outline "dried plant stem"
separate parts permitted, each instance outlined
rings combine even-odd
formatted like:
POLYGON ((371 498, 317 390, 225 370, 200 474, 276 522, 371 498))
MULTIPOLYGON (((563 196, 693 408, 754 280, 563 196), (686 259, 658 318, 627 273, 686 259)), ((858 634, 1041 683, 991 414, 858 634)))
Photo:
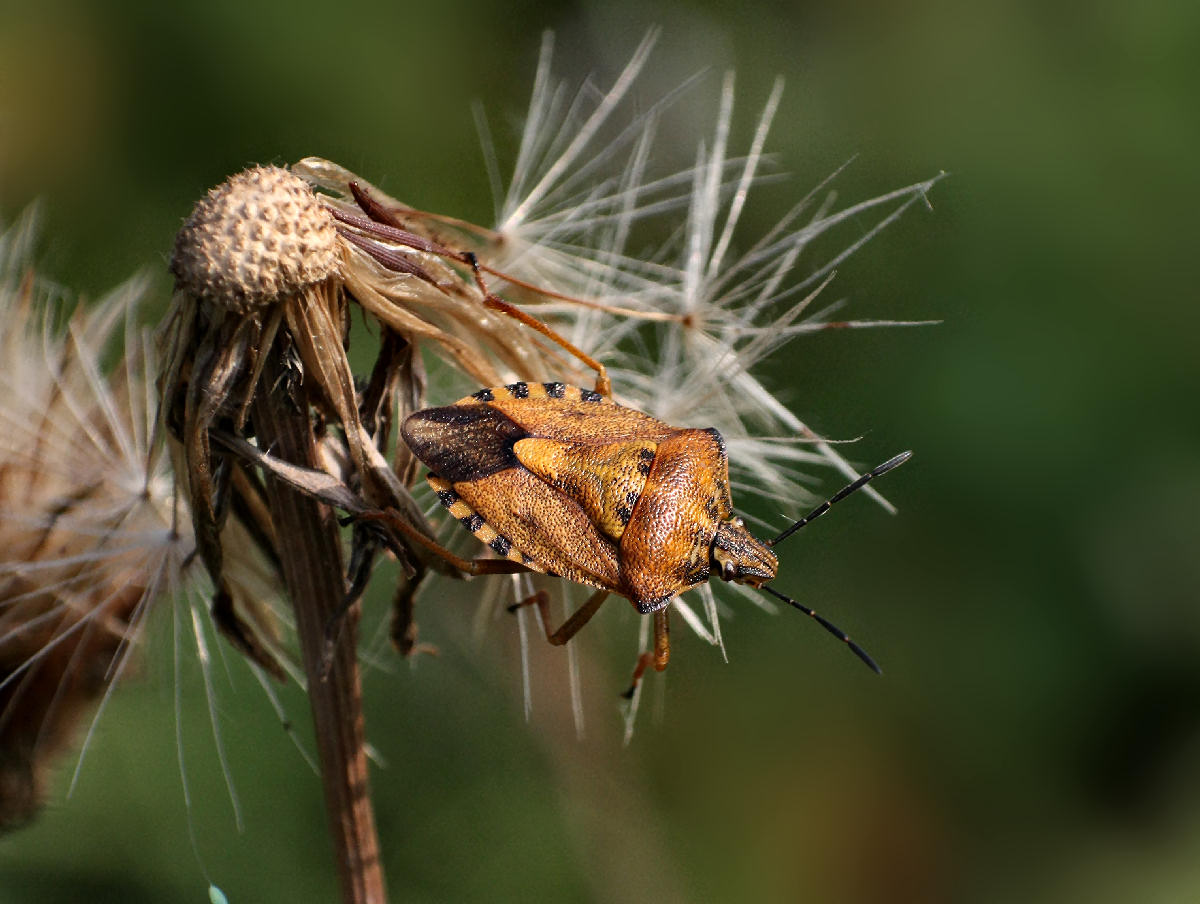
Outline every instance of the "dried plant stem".
MULTIPOLYGON (((327 624, 340 608, 346 592, 340 535, 333 511, 268 476, 268 493, 274 524, 289 525, 279 550, 287 589, 293 603, 315 728, 328 816, 346 904, 382 904, 387 899, 369 788, 360 676, 356 654, 358 607, 347 613, 327 671, 323 670, 327 624)), ((268 353, 261 386, 277 387, 274 392, 257 393, 251 415, 260 444, 285 461, 314 468, 314 442, 306 399, 283 397, 290 382, 282 377, 278 355, 268 353)))

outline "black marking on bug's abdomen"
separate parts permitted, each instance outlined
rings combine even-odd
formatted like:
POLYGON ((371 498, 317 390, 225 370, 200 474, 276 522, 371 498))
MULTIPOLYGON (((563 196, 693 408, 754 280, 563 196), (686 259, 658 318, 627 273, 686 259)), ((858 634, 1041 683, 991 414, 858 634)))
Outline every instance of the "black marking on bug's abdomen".
POLYGON ((413 454, 435 473, 448 482, 455 483, 477 480, 519 465, 512 446, 519 440, 528 436, 527 432, 496 408, 486 404, 472 405, 453 405, 416 412, 406 419, 401 429, 404 440, 413 454))
POLYGON ((494 400, 494 396, 493 391, 489 388, 484 388, 472 394, 472 397, 482 402, 489 402, 494 400))
POLYGON ((522 381, 515 383, 506 385, 505 387, 514 398, 521 399, 527 398, 529 394, 529 388, 526 382, 522 381))
POLYGON ((591 390, 583 389, 580 392, 580 397, 582 401, 589 402, 598 402, 603 400, 604 396, 591 390))
POLYGON ((460 519, 461 522, 470 532, 475 533, 485 524, 484 519, 476 513, 472 513, 460 519))
POLYGON ((542 385, 548 397, 553 398, 560 399, 564 397, 565 389, 565 384, 558 382, 547 382, 542 385))
POLYGON ((502 535, 497 535, 489 544, 491 548, 501 556, 507 556, 512 547, 512 542, 506 537, 502 535))

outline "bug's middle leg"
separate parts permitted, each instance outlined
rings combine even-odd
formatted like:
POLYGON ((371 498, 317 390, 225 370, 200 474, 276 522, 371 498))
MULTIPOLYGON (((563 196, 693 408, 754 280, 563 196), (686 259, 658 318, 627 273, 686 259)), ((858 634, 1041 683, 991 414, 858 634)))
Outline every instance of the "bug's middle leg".
POLYGON ((509 612, 514 612, 523 606, 532 605, 537 606, 548 641, 553 645, 564 645, 592 618, 611 592, 603 589, 597 591, 556 630, 551 629, 549 597, 545 590, 539 591, 532 596, 508 607, 509 612))
POLYGON ((633 675, 630 687, 623 695, 627 700, 632 698, 643 675, 649 666, 653 664, 656 671, 660 672, 666 669, 670 656, 669 629, 669 617, 670 605, 654 612, 654 647, 652 651, 646 651, 639 656, 633 675))

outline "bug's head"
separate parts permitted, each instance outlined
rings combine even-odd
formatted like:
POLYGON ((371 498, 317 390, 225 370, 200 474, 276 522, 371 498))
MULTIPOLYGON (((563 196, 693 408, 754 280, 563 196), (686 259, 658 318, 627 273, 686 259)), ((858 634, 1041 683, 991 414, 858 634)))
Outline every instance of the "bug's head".
POLYGON ((756 587, 776 578, 779 560, 767 545, 750 534, 739 517, 719 522, 712 544, 710 555, 712 572, 725 581, 743 583, 756 587))

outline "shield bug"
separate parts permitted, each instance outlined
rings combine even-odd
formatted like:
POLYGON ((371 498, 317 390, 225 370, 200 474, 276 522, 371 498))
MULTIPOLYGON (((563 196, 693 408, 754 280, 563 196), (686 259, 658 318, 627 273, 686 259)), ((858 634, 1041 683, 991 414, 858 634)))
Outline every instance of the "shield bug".
POLYGON ((610 593, 626 597, 641 614, 654 614, 654 651, 639 658, 633 685, 650 664, 660 671, 669 663, 669 603, 678 595, 715 577, 760 588, 814 618, 876 672, 880 671, 868 654, 822 615, 769 586, 779 565, 773 547, 866 483, 905 462, 912 453, 904 452, 860 477, 771 540, 757 540, 733 512, 725 444, 717 429, 674 428, 644 413, 617 404, 603 394, 560 383, 519 383, 483 389, 448 406, 415 411, 401 426, 408 448, 430 469, 427 480, 448 512, 496 554, 497 558, 461 559, 394 518, 388 522, 469 574, 533 571, 558 576, 598 589, 559 629, 551 629, 545 593, 514 605, 538 604, 549 642, 562 645, 587 623, 610 593))

